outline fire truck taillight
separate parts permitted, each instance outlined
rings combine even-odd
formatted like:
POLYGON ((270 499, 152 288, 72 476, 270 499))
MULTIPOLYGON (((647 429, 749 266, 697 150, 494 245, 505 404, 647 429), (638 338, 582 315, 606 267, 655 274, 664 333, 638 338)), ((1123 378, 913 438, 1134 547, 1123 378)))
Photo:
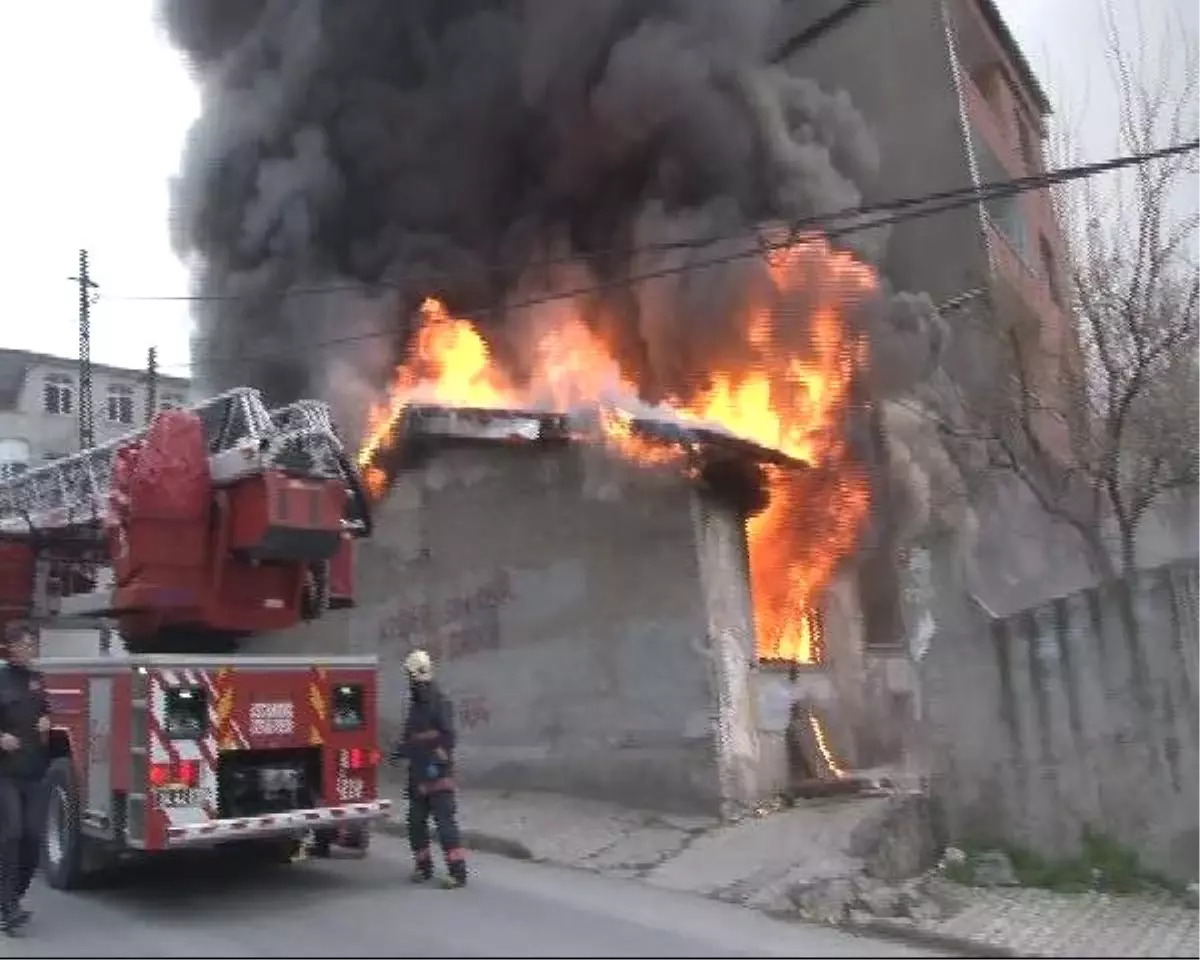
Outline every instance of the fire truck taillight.
POLYGON ((378 764, 379 759, 379 752, 373 749, 357 748, 339 750, 339 766, 341 770, 349 772, 359 772, 368 769, 378 764))
POLYGON ((151 765, 149 769, 149 776, 151 785, 156 788, 179 787, 196 788, 199 782, 199 762, 195 760, 181 760, 170 763, 156 763, 151 765))
POLYGON ((335 730, 342 731, 358 729, 366 725, 365 694, 363 686, 356 684, 336 684, 332 691, 332 725, 335 730))

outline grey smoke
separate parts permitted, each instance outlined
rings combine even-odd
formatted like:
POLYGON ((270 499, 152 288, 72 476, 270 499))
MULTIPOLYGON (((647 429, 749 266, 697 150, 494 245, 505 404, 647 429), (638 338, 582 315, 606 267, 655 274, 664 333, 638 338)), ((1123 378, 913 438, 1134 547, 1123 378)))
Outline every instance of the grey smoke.
MULTIPOLYGON (((827 213, 856 204, 881 163, 871 132, 847 98, 768 62, 777 37, 777 0, 161 0, 164 23, 202 85, 204 110, 189 137, 174 194, 173 234, 178 251, 194 264, 199 332, 193 348, 200 375, 210 390, 250 382, 278 401, 333 393, 349 374, 378 379, 400 354, 413 306, 429 293, 445 296, 454 310, 485 312, 484 326, 496 349, 519 373, 522 358, 508 336, 515 293, 562 284, 537 265, 552 257, 576 257, 571 274, 612 286, 588 315, 615 325, 622 358, 650 394, 687 391, 714 354, 740 340, 734 304, 762 277, 760 265, 744 260, 655 283, 621 288, 621 277, 666 265, 683 265, 741 245, 751 225, 827 213), (646 252, 645 245, 712 239, 741 234, 707 248, 646 252)), ((899 316, 901 334, 875 347, 913 352, 922 360, 894 364, 886 389, 901 389, 894 372, 927 367, 929 322, 906 300, 895 310, 884 300, 863 306, 856 320, 885 335, 899 316)), ((885 238, 876 232, 846 238, 864 257, 876 256, 885 238)))

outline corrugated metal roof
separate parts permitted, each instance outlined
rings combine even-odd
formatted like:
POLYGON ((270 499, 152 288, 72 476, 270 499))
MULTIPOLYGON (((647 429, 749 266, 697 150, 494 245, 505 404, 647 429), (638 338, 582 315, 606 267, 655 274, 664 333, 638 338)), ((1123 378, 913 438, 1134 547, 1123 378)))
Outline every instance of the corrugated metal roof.
MULTIPOLYGON (((437 405, 411 405, 406 411, 398 430, 401 440, 421 438, 440 441, 513 442, 558 442, 588 439, 587 428, 576 430, 571 417, 563 414, 529 410, 503 410, 480 408, 460 408, 437 405)), ((688 422, 632 417, 629 421, 630 432, 646 440, 669 446, 700 448, 745 460, 800 466, 799 462, 779 451, 741 438, 721 429, 688 422)))
MULTIPOLYGON (((388 487, 398 473, 419 466, 434 449, 463 445, 488 447, 519 446, 527 447, 602 442, 584 413, 574 417, 545 411, 460 408, 437 405, 412 405, 393 427, 392 442, 376 455, 369 466, 382 471, 388 487)), ((807 471, 810 467, 778 451, 737 437, 723 430, 680 422, 636 417, 627 419, 629 433, 647 443, 660 445, 668 457, 659 466, 669 465, 687 479, 700 482, 748 516, 765 507, 767 495, 762 466, 771 462, 789 470, 807 471)))
MULTIPOLYGON (((409 406, 393 428, 393 438, 377 458, 393 470, 406 460, 409 452, 430 445, 522 445, 603 442, 595 424, 588 423, 583 415, 576 417, 543 411, 465 408, 424 404, 409 406)), ((682 460, 697 459, 706 462, 736 460, 748 463, 770 463, 801 469, 807 466, 781 452, 738 437, 718 428, 650 418, 629 418, 628 425, 630 434, 652 444, 676 451, 682 460)))

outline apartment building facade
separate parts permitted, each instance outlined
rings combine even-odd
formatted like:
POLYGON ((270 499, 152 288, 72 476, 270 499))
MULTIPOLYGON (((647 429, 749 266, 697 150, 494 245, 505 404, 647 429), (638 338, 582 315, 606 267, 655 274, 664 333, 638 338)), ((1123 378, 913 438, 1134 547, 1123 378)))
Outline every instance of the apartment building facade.
MULTIPOLYGON (((830 90, 844 90, 869 123, 879 144, 883 167, 875 183, 865 184, 864 202, 882 202, 1041 173, 1046 169, 1044 145, 1052 106, 993 0, 907 0, 869 4, 792 57, 798 68, 830 90)), ((882 268, 897 288, 927 293, 939 304, 983 288, 995 293, 995 300, 1008 303, 1010 296, 1058 338, 1069 327, 1063 307, 1063 240, 1048 190, 1026 192, 895 225, 882 268)), ((791 0, 782 30, 799 31, 841 6, 841 0, 791 0)))
MULTIPOLYGON (((1005 22, 995 0, 883 0, 860 7, 818 39, 792 54, 792 65, 830 91, 843 91, 870 125, 879 147, 882 168, 874 182, 863 184, 864 203, 885 202, 1040 174, 1047 169, 1046 144, 1051 108, 1048 97, 1005 22)), ((1027 372, 1048 397, 1065 390, 1080 363, 1077 331, 1066 304, 1066 245, 1049 190, 1030 190, 893 225, 880 268, 896 289, 927 293, 937 305, 961 304, 943 313, 951 332, 942 365, 966 396, 993 403, 995 389, 1007 389, 1011 370, 997 330, 1015 328, 1023 332, 1027 372)), ((1048 521, 1025 487, 997 472, 977 506, 981 525, 977 560, 981 595, 998 610, 1038 600, 1029 590, 1070 592, 1091 582, 1075 534, 1048 521)), ((780 34, 794 35, 844 6, 841 0, 789 0, 780 34)), ((1044 417, 1046 438, 1065 452, 1070 442, 1062 418, 1044 417)))
MULTIPOLYGON (((79 416, 80 382, 78 360, 27 351, 0 348, 0 480, 79 451, 79 416)), ((146 371, 94 364, 92 368, 93 418, 96 443, 102 444, 134 431, 146 422, 151 391, 146 371)), ((155 400, 159 408, 185 405, 190 397, 190 382, 185 378, 158 376, 155 400)))

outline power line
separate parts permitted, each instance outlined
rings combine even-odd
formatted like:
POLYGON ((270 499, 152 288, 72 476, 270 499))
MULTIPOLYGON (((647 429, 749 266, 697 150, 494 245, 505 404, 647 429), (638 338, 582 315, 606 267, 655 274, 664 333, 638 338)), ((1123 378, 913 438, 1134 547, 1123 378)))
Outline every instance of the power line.
POLYGON ((873 4, 876 0, 848 0, 840 6, 790 38, 782 44, 771 59, 774 64, 787 58, 800 49, 813 43, 851 17, 873 4))
MULTIPOLYGON (((896 221, 887 218, 864 223, 865 218, 904 211, 913 211, 945 201, 962 200, 973 203, 1052 186, 1068 181, 1145 163, 1197 149, 1200 141, 1193 141, 1141 154, 1131 154, 1103 161, 1026 176, 853 207, 794 220, 788 224, 791 237, 810 231, 831 232, 843 221, 851 221, 854 228, 843 232, 852 233, 870 229, 896 221)), ((675 252, 702 249, 719 242, 758 238, 757 227, 741 231, 689 240, 642 245, 623 251, 609 250, 509 264, 495 264, 485 268, 491 271, 530 269, 569 264, 623 252, 627 255, 675 252)), ((380 289, 405 290, 405 276, 374 281, 289 288, 270 295, 277 298, 365 292, 380 289)), ((228 294, 144 295, 106 296, 106 300, 128 302, 218 302, 247 300, 260 294, 228 294)), ((461 280, 463 274, 444 271, 421 271, 418 279, 426 283, 461 280)), ((757 249, 732 258, 753 256, 757 249)))
MULTIPOLYGON (((576 298, 709 267, 765 255, 792 246, 800 235, 818 232, 830 239, 927 217, 977 204, 1149 162, 1200 148, 1200 139, 1141 154, 1133 154, 1030 176, 899 200, 796 221, 790 224, 785 239, 748 244, 744 250, 657 269, 609 281, 589 283, 569 290, 533 297, 506 305, 507 310, 518 310, 576 298), (892 211, 890 215, 871 219, 867 217, 881 211, 892 211)), ((274 349, 270 355, 204 358, 209 363, 257 363, 283 353, 308 351, 393 336, 395 332, 374 330, 367 333, 347 335, 274 349)), ((370 285, 312 288, 309 293, 361 292, 370 285)), ((468 319, 484 315, 485 310, 456 312, 458 316, 468 319)), ((245 299, 246 294, 215 299, 245 299)), ((168 299, 208 299, 177 297, 168 299)))
MULTIPOLYGON (((756 257, 785 248, 795 243, 798 235, 819 230, 824 237, 830 239, 927 217, 976 204, 1147 162, 1200 148, 1200 140, 1139 154, 1134 154, 1031 176, 896 201, 871 208, 896 210, 891 216, 821 229, 823 223, 849 219, 865 208, 846 210, 824 217, 807 218, 792 224, 785 239, 757 244, 743 251, 662 268, 604 282, 595 282, 564 291, 536 296, 506 305, 508 310, 528 309, 548 303, 563 301, 735 261, 756 257)), ((345 335, 272 350, 270 355, 205 358, 208 363, 257 363, 282 353, 303 352, 393 336, 395 331, 375 331, 369 333, 345 335)), ((466 319, 478 318, 488 311, 456 311, 456 315, 466 319)), ((346 286, 342 288, 326 288, 324 292, 349 291, 362 292, 362 286, 346 286)))

